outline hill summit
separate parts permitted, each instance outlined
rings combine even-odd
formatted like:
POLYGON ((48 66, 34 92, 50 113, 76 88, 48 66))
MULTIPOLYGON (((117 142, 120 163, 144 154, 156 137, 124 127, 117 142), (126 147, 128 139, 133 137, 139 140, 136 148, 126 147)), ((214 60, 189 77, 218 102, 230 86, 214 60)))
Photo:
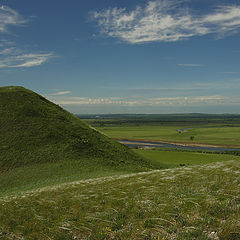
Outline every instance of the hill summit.
POLYGON ((0 88, 0 166, 0 171, 6 170, 38 163, 44 163, 62 161, 75 160, 80 162, 85 161, 92 161, 92 159, 98 159, 103 166, 123 166, 148 167, 148 163, 123 145, 109 138, 92 128, 84 122, 74 115, 66 111, 59 106, 51 102, 34 92, 22 87, 11 86, 0 88))

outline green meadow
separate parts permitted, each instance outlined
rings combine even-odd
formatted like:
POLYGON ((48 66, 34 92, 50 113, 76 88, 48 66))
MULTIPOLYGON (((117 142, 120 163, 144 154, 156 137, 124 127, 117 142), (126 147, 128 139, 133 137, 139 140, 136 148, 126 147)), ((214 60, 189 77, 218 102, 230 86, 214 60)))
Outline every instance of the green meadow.
POLYGON ((179 142, 194 143, 224 145, 224 146, 239 147, 240 145, 240 126, 215 126, 217 125, 209 126, 201 126, 201 128, 197 128, 196 126, 171 126, 159 126, 151 125, 149 126, 143 125, 141 126, 118 126, 110 127, 112 126, 98 127, 97 129, 105 134, 110 137, 118 139, 120 138, 131 139, 163 141, 175 142, 179 142), (182 131, 178 130, 183 128, 192 128, 194 129, 189 129, 182 131), (191 140, 191 136, 195 137, 191 140))
MULTIPOLYGON (((130 149, 110 138, 122 138, 179 141, 189 141, 189 137, 193 135, 193 141, 200 142, 201 136, 204 143, 215 142, 220 135, 222 143, 237 146, 239 134, 237 125, 231 128, 209 128, 211 133, 205 142, 206 133, 203 133, 205 128, 187 130, 179 134, 177 125, 163 126, 153 124, 132 126, 125 122, 123 126, 106 126, 95 129, 75 116, 37 94, 21 87, 5 87, 0 89, 0 240, 7 240, 126 240, 191 240, 240 240, 240 234, 240 157, 231 153, 186 151, 163 149, 130 149), (232 137, 232 143, 227 140, 232 137), (213 137, 215 131, 215 141, 213 137)), ((114 124, 120 124, 116 120, 114 124)))
POLYGON ((240 156, 236 156, 232 155, 216 153, 211 152, 207 153, 206 152, 188 151, 169 150, 161 149, 135 149, 134 151, 145 158, 148 159, 155 168, 171 168, 184 166, 195 165, 200 165, 230 160, 236 160, 240 161, 240 156))

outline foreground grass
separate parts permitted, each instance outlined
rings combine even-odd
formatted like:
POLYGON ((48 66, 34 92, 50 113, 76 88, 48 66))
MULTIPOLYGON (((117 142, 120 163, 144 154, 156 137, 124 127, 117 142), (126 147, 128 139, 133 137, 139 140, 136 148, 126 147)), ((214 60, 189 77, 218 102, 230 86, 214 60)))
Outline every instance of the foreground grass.
POLYGON ((100 159, 83 159, 82 162, 76 161, 62 161, 55 163, 51 163, 39 164, 18 168, 11 171, 0 172, 0 197, 8 195, 17 194, 26 191, 32 190, 38 188, 74 181, 87 179, 107 176, 111 176, 136 172, 143 171, 147 168, 134 168, 131 166, 121 166, 117 167, 113 166, 105 166, 101 164, 102 160, 100 159))
POLYGON ((104 133, 108 136, 112 138, 140 139, 145 140, 149 140, 177 142, 185 142, 207 144, 217 144, 236 147, 240 147, 240 127, 233 127, 215 126, 215 125, 211 127, 206 124, 206 127, 196 128, 196 126, 184 126, 184 128, 194 128, 186 130, 181 133, 177 130, 183 128, 183 126, 141 126, 107 127, 98 127, 99 130, 104 133), (190 136, 194 136, 194 141, 190 140, 190 136))
MULTIPOLYGON (((118 175, 137 172, 147 171, 152 170, 141 166, 125 165, 114 166, 110 165, 104 165, 104 160, 100 158, 86 158, 86 159, 67 161, 61 161, 53 163, 35 164, 28 166, 17 168, 10 171, 0 172, 0 197, 21 193, 22 192, 53 185, 86 179, 118 175)), ((185 152, 161 150, 156 149, 152 150, 145 150, 135 149, 134 152, 138 154, 150 164, 147 165, 152 166, 152 169, 163 169, 189 165, 204 164, 221 161, 234 160, 240 160, 240 156, 235 156, 222 154, 190 152, 185 152)))
POLYGON ((213 153, 205 153, 193 151, 182 151, 174 150, 154 149, 134 149, 135 152, 140 155, 149 160, 154 167, 157 168, 170 168, 189 165, 199 165, 217 162, 221 161, 234 160, 239 160, 240 162, 240 156, 229 155, 225 154, 213 153))
POLYGON ((0 203, 0 239, 83 239, 162 239, 169 240, 176 239, 181 240, 192 239, 205 240, 209 239, 232 240, 240 239, 240 161, 235 160, 204 165, 162 170, 128 175, 117 177, 108 177, 60 185, 56 187, 43 189, 27 193, 20 197, 10 198, 1 198, 0 203))

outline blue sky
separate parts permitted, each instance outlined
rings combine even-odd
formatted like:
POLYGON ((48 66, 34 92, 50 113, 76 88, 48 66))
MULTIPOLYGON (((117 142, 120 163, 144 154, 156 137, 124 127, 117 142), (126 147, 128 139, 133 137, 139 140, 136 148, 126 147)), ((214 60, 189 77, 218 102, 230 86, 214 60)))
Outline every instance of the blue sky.
POLYGON ((233 0, 151 0, 70 0, 66 1, 52 0, 31 1, 27 0, 0 0, 0 86, 17 85, 23 86, 39 93, 70 111, 76 113, 174 113, 191 112, 214 113, 240 113, 240 0, 233 0))

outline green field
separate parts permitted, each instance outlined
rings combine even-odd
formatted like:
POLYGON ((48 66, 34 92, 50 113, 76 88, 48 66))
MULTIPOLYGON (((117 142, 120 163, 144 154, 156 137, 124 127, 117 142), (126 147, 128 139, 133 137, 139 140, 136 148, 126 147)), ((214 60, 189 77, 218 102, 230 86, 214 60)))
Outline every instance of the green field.
POLYGON ((211 126, 213 127, 207 126, 208 127, 194 128, 197 126, 186 126, 186 128, 193 128, 195 129, 184 130, 180 134, 178 130, 184 128, 181 126, 153 126, 155 125, 147 126, 143 125, 141 126, 134 126, 102 127, 98 127, 97 129, 108 136, 112 138, 117 138, 134 139, 163 141, 176 142, 198 143, 205 144, 222 145, 232 147, 240 147, 240 127, 236 126, 223 127, 211 126), (193 140, 189 140, 192 135, 194 138, 193 140))
POLYGON ((192 151, 180 151, 170 150, 152 149, 154 150, 147 149, 141 150, 143 149, 135 149, 134 151, 139 154, 145 158, 147 158, 155 168, 170 168, 183 166, 194 165, 199 165, 206 164, 223 161, 232 160, 236 160, 240 161, 240 156, 229 155, 225 154, 207 153, 196 152, 192 151))
POLYGON ((222 114, 125 114, 120 114, 118 115, 101 115, 97 116, 93 115, 80 115, 79 118, 85 119, 88 123, 96 128, 103 133, 112 138, 138 139, 147 140, 163 141, 185 143, 221 145, 229 147, 240 147, 240 115, 222 114))
MULTIPOLYGON (((111 137, 159 140, 163 137, 170 140, 180 138, 185 142, 194 132, 205 128, 191 130, 180 133, 176 130, 180 126, 191 126, 184 123, 156 124, 144 117, 142 124, 123 119, 124 126, 118 127, 119 119, 109 124, 109 120, 104 120, 107 124, 98 131, 68 112, 37 94, 20 87, 6 87, 0 89, 0 240, 108 240, 112 239, 123 240, 134 239, 145 240, 186 240, 190 239, 205 240, 233 240, 240 239, 240 191, 240 156, 218 153, 162 149, 130 149, 100 133, 102 131, 111 137)), ((223 135, 225 139, 238 137, 238 121, 229 128, 218 128, 228 131, 232 129, 234 133, 218 133, 214 127, 215 137, 223 135)), ((219 118, 213 117, 211 125, 220 127, 219 118)), ((195 134, 194 142, 207 134, 195 134)), ((210 125, 205 122, 205 127, 210 125)), ((189 123, 193 121, 190 117, 189 123)))

